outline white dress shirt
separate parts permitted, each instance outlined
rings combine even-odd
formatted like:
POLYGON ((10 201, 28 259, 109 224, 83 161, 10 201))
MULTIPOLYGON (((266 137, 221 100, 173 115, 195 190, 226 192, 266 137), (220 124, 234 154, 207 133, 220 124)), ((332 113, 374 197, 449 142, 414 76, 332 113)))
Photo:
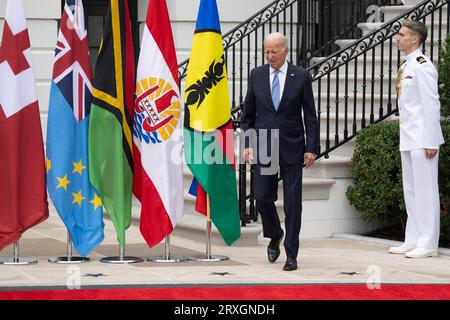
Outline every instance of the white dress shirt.
MULTIPOLYGON (((280 101, 281 101, 283 93, 286 77, 288 66, 288 64, 286 60, 283 65, 278 69, 279 71, 278 76, 279 82, 280 96, 280 101)), ((274 76, 276 69, 275 69, 271 67, 269 68, 270 78, 270 87, 272 93, 272 87, 274 76)))
POLYGON ((427 57, 423 55, 420 48, 406 56, 406 62, 402 65, 403 71, 403 75, 400 84, 401 87, 398 101, 400 120, 400 151, 408 151, 421 148, 438 149, 440 145, 444 143, 440 122, 440 105, 437 82, 438 78, 437 70, 432 62, 427 57))

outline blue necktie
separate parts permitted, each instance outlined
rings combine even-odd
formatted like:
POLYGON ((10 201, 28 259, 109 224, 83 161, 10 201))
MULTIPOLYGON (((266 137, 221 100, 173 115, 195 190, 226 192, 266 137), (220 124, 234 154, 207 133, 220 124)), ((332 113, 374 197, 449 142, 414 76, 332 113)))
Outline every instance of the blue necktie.
POLYGON ((274 71, 274 77, 272 85, 272 100, 276 111, 278 109, 280 101, 280 89, 279 80, 278 76, 279 70, 275 70, 277 71, 274 71))

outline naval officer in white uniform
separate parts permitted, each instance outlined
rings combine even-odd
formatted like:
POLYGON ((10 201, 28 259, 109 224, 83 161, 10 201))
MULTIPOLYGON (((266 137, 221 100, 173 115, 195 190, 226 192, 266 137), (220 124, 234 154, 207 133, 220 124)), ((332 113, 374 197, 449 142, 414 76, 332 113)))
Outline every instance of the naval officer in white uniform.
POLYGON ((400 67, 398 74, 397 87, 398 103, 400 119, 400 147, 401 155, 403 188, 406 208, 408 216, 405 233, 405 240, 402 246, 390 248, 388 252, 402 254, 410 258, 422 258, 436 256, 438 245, 440 229, 440 209, 438 183, 438 153, 440 145, 444 143, 440 122, 440 103, 438 93, 438 75, 434 65, 422 52, 420 48, 427 38, 427 27, 421 22, 408 20, 403 23, 397 38, 398 49, 406 54, 405 60, 400 67))

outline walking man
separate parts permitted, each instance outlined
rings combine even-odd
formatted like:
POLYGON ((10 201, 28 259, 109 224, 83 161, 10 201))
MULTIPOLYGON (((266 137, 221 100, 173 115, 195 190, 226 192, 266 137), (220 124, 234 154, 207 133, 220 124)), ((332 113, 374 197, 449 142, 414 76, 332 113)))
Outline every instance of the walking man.
POLYGON ((274 202, 277 200, 278 178, 278 172, 269 172, 269 167, 279 167, 281 177, 283 181, 285 224, 286 236, 284 240, 284 246, 287 258, 283 270, 290 271, 297 269, 297 258, 299 246, 299 237, 301 222, 302 200, 302 165, 309 167, 314 163, 318 149, 318 126, 312 88, 311 77, 309 72, 286 61, 288 50, 288 41, 284 35, 278 32, 269 34, 264 41, 265 56, 268 64, 256 68, 251 71, 241 122, 241 127, 245 132, 251 129, 256 131, 256 153, 253 148, 247 147, 243 153, 245 161, 250 162, 255 157, 255 169, 254 186, 257 209, 261 216, 264 236, 271 239, 267 249, 268 259, 272 263, 276 261, 280 254, 280 244, 284 234, 274 202), (263 146, 267 147, 269 163, 264 163, 261 158, 261 153, 266 150, 263 146))

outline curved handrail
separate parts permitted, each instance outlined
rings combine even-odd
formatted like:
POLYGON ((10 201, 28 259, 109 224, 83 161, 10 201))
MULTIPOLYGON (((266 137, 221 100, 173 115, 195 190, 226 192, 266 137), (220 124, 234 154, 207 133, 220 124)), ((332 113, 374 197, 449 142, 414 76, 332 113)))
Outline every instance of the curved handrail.
POLYGON ((428 0, 419 4, 388 22, 384 24, 378 29, 357 40, 351 45, 346 47, 327 57, 326 60, 320 62, 308 68, 308 70, 314 74, 313 81, 318 79, 330 73, 336 69, 348 63, 352 60, 379 45, 388 39, 396 35, 401 27, 401 19, 407 19, 420 20, 447 4, 448 4, 448 0, 428 0))

